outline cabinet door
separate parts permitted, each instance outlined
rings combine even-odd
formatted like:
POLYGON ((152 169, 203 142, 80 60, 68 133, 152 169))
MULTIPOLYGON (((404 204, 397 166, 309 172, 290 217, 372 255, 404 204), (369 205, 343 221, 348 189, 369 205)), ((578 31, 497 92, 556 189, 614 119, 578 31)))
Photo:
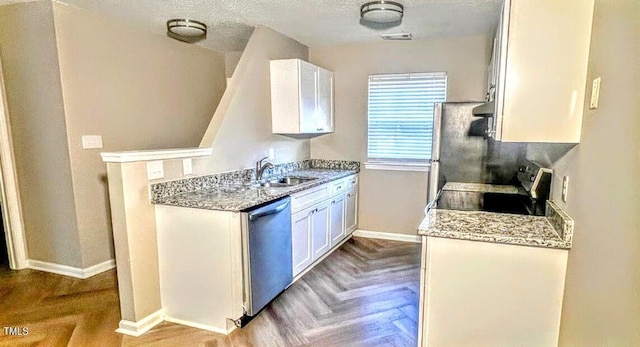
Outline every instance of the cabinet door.
POLYGON ((331 199, 330 212, 330 226, 331 248, 337 244, 344 239, 345 235, 345 194, 339 194, 331 199))
POLYGON ((292 215, 292 264, 293 276, 295 276, 312 263, 313 259, 311 233, 311 219, 314 209, 312 208, 308 208, 296 213, 292 215))
POLYGON ((325 201, 316 205, 311 215, 311 224, 312 246, 313 260, 316 260, 326 253, 330 248, 329 225, 329 201, 325 201))
POLYGON ((496 65, 493 69, 494 73, 495 93, 494 101, 495 101, 494 117, 489 118, 489 136, 493 137, 497 140, 501 140, 502 132, 503 110, 506 67, 508 31, 510 7, 510 1, 505 1, 503 7, 494 43, 494 64, 496 65))
POLYGON ((497 122, 497 138, 505 142, 579 143, 581 132, 593 12, 594 0, 556 0, 516 1, 505 1, 505 11, 503 23, 503 44, 505 53, 504 64, 501 68, 502 102, 498 103, 502 110, 497 114, 503 118, 497 122))
POLYGON ((334 131, 334 76, 333 72, 318 67, 318 83, 317 106, 317 116, 316 123, 318 132, 330 132, 334 131))
POLYGON ((317 133, 317 103, 318 71, 317 67, 303 61, 300 61, 299 79, 300 97, 299 103, 300 105, 300 131, 303 133, 317 133))
POLYGON ((493 47, 491 59, 488 71, 488 78, 487 93, 486 97, 487 101, 495 101, 496 86, 497 78, 498 54, 498 40, 495 36, 493 42, 493 47))
POLYGON ((345 207, 346 213, 345 219, 346 229, 346 235, 348 235, 354 231, 357 227, 358 219, 358 191, 356 189, 349 191, 346 195, 345 207))

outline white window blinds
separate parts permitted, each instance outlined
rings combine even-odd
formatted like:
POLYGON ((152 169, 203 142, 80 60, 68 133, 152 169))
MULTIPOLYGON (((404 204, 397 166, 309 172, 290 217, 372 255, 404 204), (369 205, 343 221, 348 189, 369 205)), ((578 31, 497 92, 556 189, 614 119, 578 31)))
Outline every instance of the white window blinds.
POLYGON ((368 157, 369 161, 414 162, 427 162, 431 157, 434 103, 446 101, 446 93, 447 77, 445 72, 435 73, 387 74, 369 76, 368 115, 368 157))

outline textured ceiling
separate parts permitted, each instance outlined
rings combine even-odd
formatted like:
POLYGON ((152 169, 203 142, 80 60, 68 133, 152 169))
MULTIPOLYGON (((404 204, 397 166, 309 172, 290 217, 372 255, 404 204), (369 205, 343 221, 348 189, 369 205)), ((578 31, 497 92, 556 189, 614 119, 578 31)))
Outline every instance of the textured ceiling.
MULTIPOLYGON (((356 42, 380 41, 380 33, 412 32, 414 39, 422 39, 483 34, 490 34, 496 25, 502 0, 397 0, 405 6, 405 18, 399 26, 383 30, 375 30, 360 24, 359 8, 366 0, 59 0, 65 3, 106 15, 158 33, 166 33, 166 20, 174 18, 187 18, 204 22, 209 28, 207 39, 197 44, 220 51, 235 51, 242 50, 255 26, 264 24, 310 47, 314 47, 356 42)), ((17 2, 9 0, 0 0, 0 3, 17 2)))

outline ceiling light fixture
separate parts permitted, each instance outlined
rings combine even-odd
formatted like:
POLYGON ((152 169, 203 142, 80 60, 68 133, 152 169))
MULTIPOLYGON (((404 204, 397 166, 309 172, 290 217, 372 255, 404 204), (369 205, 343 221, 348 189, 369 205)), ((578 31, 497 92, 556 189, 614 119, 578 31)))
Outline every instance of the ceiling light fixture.
POLYGON ((392 23, 402 21, 404 10, 404 6, 397 2, 380 0, 381 1, 376 1, 368 2, 362 5, 360 11, 362 20, 375 23, 392 23))
POLYGON ((172 19, 167 22, 167 35, 172 38, 185 42, 192 43, 197 42, 205 38, 207 33, 207 26, 203 23, 198 21, 187 19, 172 19))

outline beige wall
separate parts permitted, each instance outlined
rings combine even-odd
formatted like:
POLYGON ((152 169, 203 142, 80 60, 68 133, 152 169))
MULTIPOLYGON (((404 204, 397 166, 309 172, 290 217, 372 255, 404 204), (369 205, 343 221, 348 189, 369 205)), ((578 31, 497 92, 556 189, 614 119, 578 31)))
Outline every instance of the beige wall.
POLYGON ((59 3, 54 3, 55 24, 69 142, 69 149, 79 231, 85 267, 113 258, 112 240, 105 166, 99 155, 100 151, 186 147, 197 146, 225 88, 224 55, 136 28, 94 13, 59 3), (81 136, 103 135, 104 150, 82 150, 81 136))
POLYGON ((241 51, 235 51, 231 52, 226 52, 224 53, 225 61, 225 76, 230 79, 233 75, 243 52, 241 51))
POLYGON ((28 252, 31 259, 81 267, 82 260, 73 192, 60 77, 51 3, 46 1, 0 6, 0 57, 2 61, 17 173, 28 252))
MULTIPOLYGON (((640 3, 635 0, 596 0, 586 96, 590 98, 590 84, 592 79, 602 77, 599 109, 589 110, 586 100, 581 143, 555 163, 553 199, 561 201, 562 176, 570 176, 568 202, 561 204, 575 220, 573 247, 570 251, 561 326, 560 346, 640 346, 640 71, 640 3)), ((529 156, 545 160, 545 152, 536 146, 530 147, 529 156)))
MULTIPOLYGON (((453 101, 483 100, 486 87, 486 74, 490 50, 488 38, 480 36, 426 41, 386 42, 346 45, 324 48, 311 48, 309 61, 335 72, 335 133, 311 139, 311 157, 316 158, 366 161, 367 131, 367 91, 368 75, 380 73, 427 72, 445 71, 448 75, 447 100, 453 101)), ((407 234, 415 234, 427 202, 428 174, 424 172, 411 172, 368 170, 362 167, 360 182, 359 229, 407 234)))
POLYGON ((271 126, 270 79, 270 60, 291 58, 308 59, 308 48, 294 40, 265 27, 256 27, 240 59, 227 89, 201 142, 199 147, 213 147, 213 152, 210 159, 209 172, 216 172, 246 168, 252 168, 257 160, 268 155, 269 148, 274 148, 276 155, 273 162, 280 163, 309 159, 309 140, 301 140, 272 134, 271 126))
POLYGON ((30 259, 84 268, 112 259, 114 255, 105 165, 98 154, 102 151, 132 150, 197 146, 226 87, 224 54, 184 43, 57 2, 37 1, 0 7, 2 55, 20 186, 30 259), (81 135, 103 135, 103 149, 82 150, 81 135))

